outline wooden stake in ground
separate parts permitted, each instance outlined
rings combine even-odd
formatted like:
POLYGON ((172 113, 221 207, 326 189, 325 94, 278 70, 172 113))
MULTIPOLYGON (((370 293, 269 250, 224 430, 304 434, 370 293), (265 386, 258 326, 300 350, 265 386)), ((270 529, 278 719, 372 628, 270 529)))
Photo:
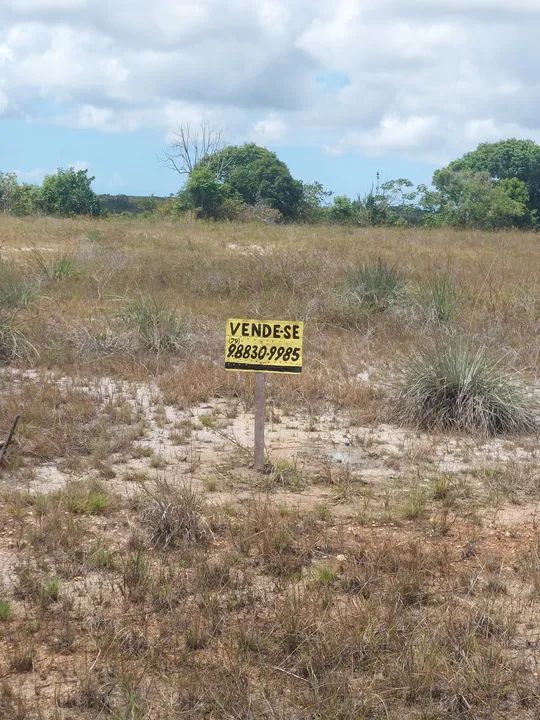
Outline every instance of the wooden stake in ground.
POLYGON ((265 449, 264 445, 265 425, 265 389, 266 377, 264 373, 258 372, 255 375, 255 414, 254 437, 254 470, 261 472, 264 470, 265 449))
POLYGON ((20 417, 21 416, 17 415, 14 420, 12 424, 11 428, 6 439, 0 446, 0 463, 2 463, 8 447, 11 442, 15 432, 20 417))
POLYGON ((225 331, 225 368, 229 370, 255 372, 255 416, 254 439, 254 469, 259 472, 263 472, 265 467, 265 444, 264 440, 265 410, 265 386, 266 372, 295 374, 302 372, 302 356, 303 322, 299 321, 246 319, 242 318, 227 319, 225 331))

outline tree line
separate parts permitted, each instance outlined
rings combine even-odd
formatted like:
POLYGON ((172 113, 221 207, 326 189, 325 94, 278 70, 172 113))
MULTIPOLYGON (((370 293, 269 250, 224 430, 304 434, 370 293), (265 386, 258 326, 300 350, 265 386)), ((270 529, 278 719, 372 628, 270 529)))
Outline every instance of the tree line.
POLYGON ((538 228, 540 215, 540 146, 531 140, 508 139, 494 143, 484 143, 434 173, 431 187, 424 185, 416 186, 405 177, 382 182, 378 175, 370 192, 362 197, 335 196, 318 182, 305 183, 292 177, 289 168, 275 153, 253 143, 236 146, 222 146, 221 137, 204 127, 193 135, 188 128, 181 128, 175 141, 164 157, 165 164, 182 176, 184 181, 177 195, 169 199, 142 198, 138 200, 122 196, 96 196, 91 186, 94 179, 87 170, 61 169, 45 178, 41 186, 19 183, 14 173, 0 173, 0 212, 18 215, 39 213, 63 216, 113 214, 117 212, 177 215, 190 212, 200 219, 227 220, 260 220, 271 222, 335 223, 357 225, 445 225, 485 229, 518 228, 538 228))

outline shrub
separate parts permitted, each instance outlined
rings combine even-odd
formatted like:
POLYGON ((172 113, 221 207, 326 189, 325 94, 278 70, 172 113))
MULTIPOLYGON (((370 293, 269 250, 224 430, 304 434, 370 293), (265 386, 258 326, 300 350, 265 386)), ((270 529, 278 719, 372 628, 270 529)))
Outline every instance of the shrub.
POLYGON ((362 303, 367 304, 379 310, 384 310, 396 302, 399 298, 406 284, 404 274, 394 265, 390 265, 380 258, 376 262, 365 264, 351 273, 348 279, 348 288, 355 298, 362 303))
POLYGON ((533 431, 535 427, 533 401, 529 400, 520 380, 514 375, 506 373, 501 369, 501 360, 490 360, 483 347, 472 349, 468 343, 458 340, 446 345, 436 344, 418 352, 407 360, 399 376, 396 412, 399 419, 427 429, 447 429, 470 432, 477 431, 487 435, 505 432, 533 431))
POLYGON ((73 168, 65 169, 60 168, 55 174, 46 176, 38 194, 38 202, 42 211, 47 214, 63 216, 70 216, 83 214, 94 215, 99 215, 100 210, 99 199, 90 187, 94 177, 88 177, 88 170, 81 170, 77 171, 73 168))

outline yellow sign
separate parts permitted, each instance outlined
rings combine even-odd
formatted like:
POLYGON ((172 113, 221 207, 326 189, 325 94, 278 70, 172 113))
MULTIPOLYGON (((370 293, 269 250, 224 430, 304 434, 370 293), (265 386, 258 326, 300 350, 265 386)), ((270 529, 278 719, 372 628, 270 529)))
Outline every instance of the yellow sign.
POLYGON ((300 373, 302 369, 302 354, 303 322, 291 321, 276 321, 233 318, 226 321, 225 369, 261 372, 300 373))

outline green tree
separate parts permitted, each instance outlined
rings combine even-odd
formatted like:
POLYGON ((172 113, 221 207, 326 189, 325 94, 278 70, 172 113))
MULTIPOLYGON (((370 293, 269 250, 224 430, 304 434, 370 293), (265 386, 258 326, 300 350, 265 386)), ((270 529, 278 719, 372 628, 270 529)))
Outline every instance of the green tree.
POLYGON ((18 184, 16 173, 0 173, 0 212, 18 215, 27 215, 36 212, 37 207, 38 189, 36 186, 25 184, 18 184))
POLYGON ((421 203, 439 223, 447 223, 451 225, 494 229, 527 225, 531 223, 531 213, 527 205, 529 198, 527 187, 521 180, 514 179, 495 182, 487 172, 477 172, 469 170, 455 170, 448 167, 435 172, 433 181, 437 194, 427 190, 421 203))
POLYGON ((137 206, 142 212, 147 214, 151 214, 155 212, 157 207, 157 202, 154 196, 153 195, 146 197, 140 198, 137 202, 137 206))
POLYGON ((540 218, 540 145, 531 140, 522 140, 513 138, 493 143, 484 143, 479 145, 477 149, 450 163, 449 169, 459 171, 466 170, 476 172, 486 172, 494 180, 509 180, 514 178, 524 183, 528 191, 528 208, 540 218))
POLYGON ((249 205, 262 202, 280 211, 283 216, 289 219, 297 217, 302 199, 302 183, 292 177, 286 164, 279 159, 276 154, 253 143, 249 143, 241 146, 229 146, 205 157, 198 165, 211 171, 218 183, 222 185, 223 198, 236 196, 249 205))
POLYGON ((388 224, 401 225, 413 224, 418 221, 418 208, 416 204, 418 193, 413 184, 408 178, 399 178, 387 181, 381 184, 380 193, 380 205, 388 224))
POLYGON ((324 189, 323 185, 320 182, 316 181, 312 183, 302 183, 302 195, 298 212, 298 217, 305 222, 312 223, 318 222, 324 219, 327 215, 329 200, 333 193, 324 189))
POLYGON ((91 184, 95 177, 88 177, 88 169, 77 171, 73 168, 65 169, 60 168, 55 174, 47 176, 44 180, 39 193, 39 206, 43 212, 54 215, 67 216, 83 214, 98 215, 100 211, 99 199, 92 189, 91 184))
POLYGON ((217 217, 223 198, 223 193, 222 188, 211 169, 205 166, 198 166, 192 170, 184 189, 180 192, 180 204, 194 209, 198 217, 204 219, 217 217))
POLYGON ((11 213, 15 204, 19 186, 18 185, 16 173, 0 173, 0 211, 4 213, 11 213))
POLYGON ((351 199, 346 196, 336 196, 333 203, 330 208, 329 213, 332 220, 339 223, 351 223, 357 221, 358 217, 358 209, 355 203, 351 199))

